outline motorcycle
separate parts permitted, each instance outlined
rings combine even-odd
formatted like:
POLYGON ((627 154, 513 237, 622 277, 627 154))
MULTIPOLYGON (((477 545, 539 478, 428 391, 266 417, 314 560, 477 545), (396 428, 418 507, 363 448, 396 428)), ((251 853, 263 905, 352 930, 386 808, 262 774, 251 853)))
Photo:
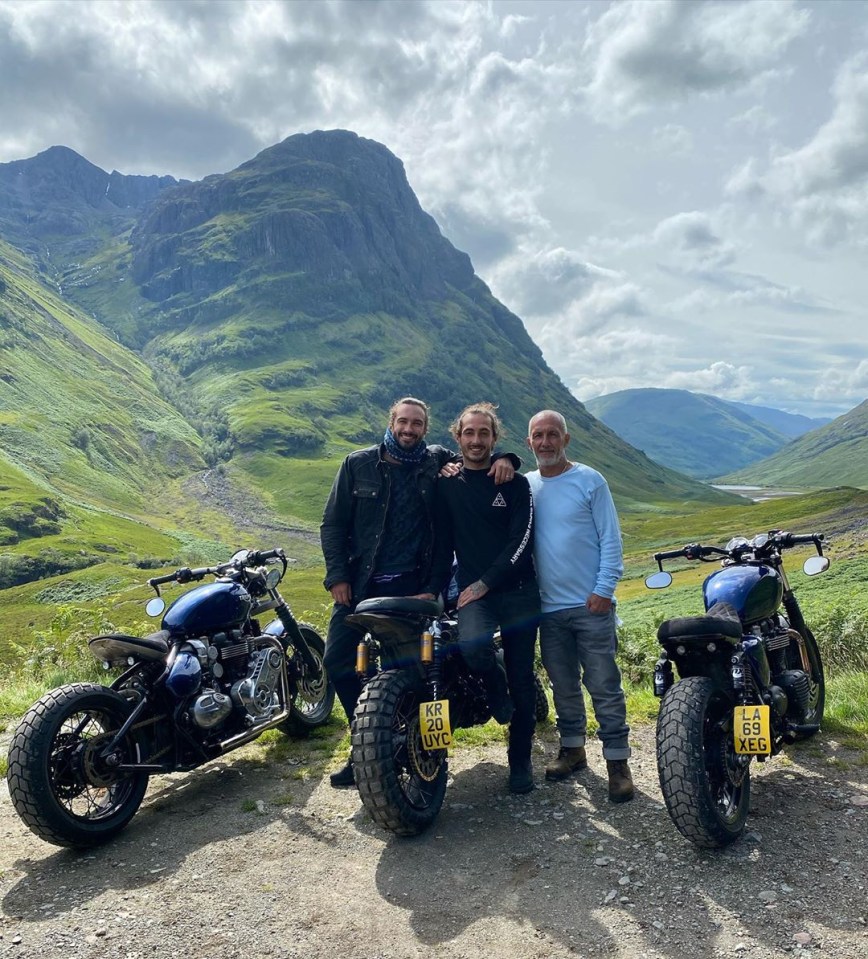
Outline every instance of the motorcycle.
MULTIPOLYGON (((458 646, 458 619, 445 612, 441 600, 387 597, 363 600, 346 620, 364 633, 357 648, 356 671, 365 683, 352 721, 351 752, 357 786, 363 805, 376 823, 400 836, 419 835, 433 823, 443 803, 447 784, 448 756, 453 730, 484 724, 492 717, 482 680, 469 670, 458 646)), ((539 675, 535 675, 537 721, 548 717, 549 703, 539 675)), ((498 634, 495 638, 498 661, 502 667, 503 655, 498 634)))
POLYGON ((108 841, 126 826, 141 805, 151 775, 191 770, 258 737, 263 731, 277 726, 287 734, 300 735, 328 721, 335 693, 323 669, 324 642, 312 625, 297 622, 277 588, 288 567, 283 549, 242 550, 220 565, 191 569, 187 567, 147 580, 156 593, 146 606, 149 616, 163 615, 160 631, 141 637, 116 632, 89 639, 90 651, 105 669, 124 669, 110 686, 93 683, 71 683, 48 692, 30 708, 19 724, 9 748, 7 779, 11 801, 21 819, 37 836, 55 845, 88 848, 108 841), (166 583, 189 584, 213 576, 216 580, 184 592, 167 609, 159 587, 166 583), (277 617, 262 630, 256 618, 273 609, 277 617))
POLYGON ((812 544, 817 551, 803 566, 806 575, 822 574, 830 565, 822 550, 823 534, 798 535, 776 530, 749 538, 733 537, 724 548, 691 543, 678 550, 654 553, 659 571, 646 579, 648 588, 666 588, 673 576, 663 569, 663 560, 681 558, 703 562, 721 561, 721 568, 706 578, 702 585, 705 615, 664 620, 656 636, 663 649, 654 669, 654 692, 661 700, 656 730, 656 751, 659 780, 667 809, 679 832, 698 845, 712 849, 735 842, 744 830, 750 803, 750 766, 753 759, 764 762, 788 744, 811 737, 819 731, 825 705, 825 682, 820 648, 805 621, 783 565, 783 551, 801 545, 812 544), (674 681, 673 662, 680 677, 674 681))

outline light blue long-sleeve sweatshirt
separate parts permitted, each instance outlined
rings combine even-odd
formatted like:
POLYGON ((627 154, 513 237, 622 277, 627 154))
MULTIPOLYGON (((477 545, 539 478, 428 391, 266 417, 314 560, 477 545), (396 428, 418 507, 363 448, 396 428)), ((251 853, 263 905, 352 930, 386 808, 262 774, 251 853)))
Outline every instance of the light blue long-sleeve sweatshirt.
POLYGON ((604 477, 591 467, 578 463, 560 475, 546 478, 537 470, 526 474, 533 494, 535 521, 534 556, 544 613, 583 606, 591 592, 612 599, 618 581, 623 573, 622 541, 618 519, 611 493, 604 477))

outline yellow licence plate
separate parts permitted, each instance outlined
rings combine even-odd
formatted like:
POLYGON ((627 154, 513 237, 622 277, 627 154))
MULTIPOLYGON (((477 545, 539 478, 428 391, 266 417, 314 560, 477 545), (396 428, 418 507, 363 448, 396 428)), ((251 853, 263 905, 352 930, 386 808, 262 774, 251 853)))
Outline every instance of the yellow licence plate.
POLYGON ((423 748, 428 751, 432 751, 446 748, 452 744, 452 737, 448 700, 438 700, 420 703, 419 710, 419 723, 423 748))
POLYGON ((771 751, 770 718, 770 707, 766 705, 734 706, 733 723, 734 747, 736 753, 751 755, 769 755, 771 751))

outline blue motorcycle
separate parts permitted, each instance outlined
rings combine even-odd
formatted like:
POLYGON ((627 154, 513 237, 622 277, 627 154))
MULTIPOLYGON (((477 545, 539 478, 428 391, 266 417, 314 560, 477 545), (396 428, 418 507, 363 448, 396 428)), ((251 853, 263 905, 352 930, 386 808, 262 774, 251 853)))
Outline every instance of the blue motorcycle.
POLYGON ((723 548, 693 544, 653 555, 660 571, 645 580, 649 589, 664 588, 672 583, 672 575, 663 569, 664 559, 682 559, 721 563, 721 568, 706 578, 702 586, 705 615, 670 619, 660 624, 657 635, 662 651, 654 671, 654 692, 661 700, 656 732, 656 748, 659 779, 668 812, 681 834, 701 847, 720 847, 734 842, 743 832, 750 805, 750 765, 753 758, 762 763, 787 745, 818 733, 824 712, 825 688, 821 651, 805 621, 783 566, 783 551, 796 546, 812 545, 817 552, 803 563, 806 575, 822 574, 830 565, 822 550, 823 534, 797 535, 777 530, 751 538, 736 537, 723 548), (673 663, 680 677, 675 681, 673 663))
POLYGON ((323 668, 324 642, 312 625, 297 622, 277 588, 288 567, 283 549, 263 551, 240 550, 225 564, 193 569, 185 567, 147 581, 157 594, 146 606, 150 616, 163 615, 160 631, 141 637, 116 632, 90 639, 89 648, 105 669, 120 668, 122 672, 109 687, 94 683, 72 683, 50 691, 30 708, 16 730, 9 751, 7 778, 11 801, 22 820, 37 836, 55 845, 85 848, 106 842, 126 826, 141 805, 151 775, 191 770, 256 738, 264 731, 277 726, 290 735, 301 735, 328 720, 335 695, 323 668), (216 579, 184 593, 166 609, 160 585, 198 583, 208 576, 216 579), (258 617, 273 611, 277 617, 262 629, 258 617))

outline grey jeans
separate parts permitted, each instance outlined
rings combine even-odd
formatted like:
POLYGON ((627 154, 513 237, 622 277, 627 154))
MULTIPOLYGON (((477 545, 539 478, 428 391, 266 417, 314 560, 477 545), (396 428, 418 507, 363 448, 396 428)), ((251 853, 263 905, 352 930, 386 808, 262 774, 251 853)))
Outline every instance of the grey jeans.
POLYGON ((605 614, 592 614, 583 606, 543 614, 540 623, 540 644, 543 663, 552 684, 559 733, 562 747, 576 747, 585 745, 587 720, 582 687, 583 682, 590 695, 599 729, 598 735, 603 743, 603 757, 608 760, 627 759, 630 755, 625 697, 621 684, 621 675, 615 659, 617 645, 614 608, 605 614))

